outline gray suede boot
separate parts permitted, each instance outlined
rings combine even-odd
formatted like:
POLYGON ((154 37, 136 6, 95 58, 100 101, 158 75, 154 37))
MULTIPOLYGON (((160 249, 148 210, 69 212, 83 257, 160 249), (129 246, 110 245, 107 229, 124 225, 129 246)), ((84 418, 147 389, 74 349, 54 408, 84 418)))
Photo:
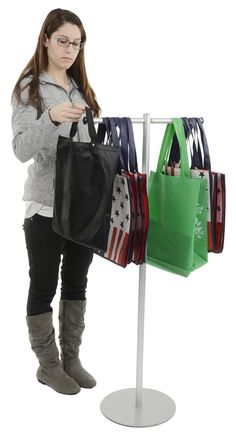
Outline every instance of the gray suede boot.
POLYGON ((59 356, 59 352, 55 340, 55 332, 52 320, 52 312, 53 311, 31 316, 26 316, 26 318, 31 346, 39 361, 40 365, 37 371, 36 375, 39 382, 47 385, 56 391, 63 394, 77 394, 81 388, 71 377, 67 375, 62 366, 59 356))
POLYGON ((67 374, 71 376, 82 388, 91 388, 95 386, 96 382, 92 375, 89 374, 82 366, 78 355, 79 351, 79 347, 82 341, 82 334, 85 327, 84 320, 84 316, 86 308, 86 300, 59 300, 59 340, 61 348, 61 358, 63 367, 67 374))

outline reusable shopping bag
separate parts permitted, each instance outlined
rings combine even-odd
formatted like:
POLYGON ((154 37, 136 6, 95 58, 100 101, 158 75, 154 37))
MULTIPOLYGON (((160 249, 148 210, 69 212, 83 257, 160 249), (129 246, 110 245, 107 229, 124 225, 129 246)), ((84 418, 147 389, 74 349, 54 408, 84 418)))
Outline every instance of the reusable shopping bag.
MULTIPOLYGON (((185 129, 185 134, 191 158, 191 176, 198 178, 205 178, 207 182, 206 184, 207 196, 207 218, 208 240, 208 251, 218 253, 223 251, 224 240, 226 199, 225 186, 225 175, 221 173, 212 171, 208 144, 201 118, 188 118, 184 117, 182 118, 185 129)), ((178 145, 176 140, 176 136, 174 136, 167 171, 170 174, 179 175, 180 169, 179 159, 180 160, 178 145)))
POLYGON ((70 137, 59 136, 57 146, 56 170, 55 179, 55 192, 52 224, 53 230, 65 238, 89 247, 106 251, 110 222, 110 216, 112 201, 112 190, 114 178, 117 171, 118 162, 120 153, 120 148, 119 144, 111 145, 105 145, 98 142, 91 109, 86 106, 86 114, 91 142, 86 142, 72 141, 77 129, 79 123, 73 122, 70 131, 70 137))
POLYGON ((130 178, 133 183, 133 196, 135 200, 135 230, 133 236, 133 241, 131 257, 131 261, 137 264, 141 264, 145 261, 145 257, 147 233, 149 224, 148 205, 146 186, 146 174, 140 173, 138 170, 138 164, 133 129, 130 118, 122 118, 121 121, 127 125, 122 125, 125 134, 123 139, 124 143, 123 149, 125 150, 124 159, 124 173, 130 178))
POLYGON ((146 188, 146 175, 142 174, 138 172, 137 158, 131 119, 126 117, 112 117, 108 118, 103 118, 103 123, 98 126, 98 136, 100 141, 104 142, 104 138, 107 137, 108 144, 111 140, 114 143, 120 142, 121 150, 119 168, 114 180, 113 189, 111 218, 107 252, 96 251, 97 254, 121 266, 125 267, 132 262, 139 264, 144 262, 145 256, 146 240, 148 225, 148 208, 146 188))
MULTIPOLYGON (((128 258, 130 250, 133 216, 133 205, 131 195, 131 185, 129 178, 121 172, 123 165, 123 154, 124 152, 121 144, 121 152, 117 172, 114 178, 112 196, 112 204, 110 218, 110 225, 108 237, 107 251, 93 251, 97 254, 125 268, 129 262, 128 258)), ((104 142, 106 137, 107 144, 120 144, 120 140, 117 133, 114 118, 103 117, 103 123, 99 124, 98 131, 98 140, 104 142)))
MULTIPOLYGON (((131 223, 129 235, 129 243, 127 247, 129 250, 127 263, 142 264, 145 260, 146 239, 148 227, 148 205, 146 187, 146 175, 139 172, 138 169, 137 157, 132 124, 131 119, 127 117, 120 118, 109 118, 111 125, 115 124, 117 129, 119 129, 119 136, 121 143, 121 175, 126 178, 129 183, 130 199, 131 203, 130 207, 131 213, 131 223)), ((111 130, 113 133, 114 129, 111 130)))
POLYGON ((180 275, 187 276, 194 270, 205 264, 208 260, 207 243, 207 220, 206 179, 192 178, 190 174, 185 134, 182 120, 174 118, 172 123, 168 124, 165 131, 158 162, 156 172, 150 171, 148 198, 149 204, 149 226, 147 240, 147 263, 180 275), (181 162, 180 176, 168 175, 163 170, 167 164, 173 138, 175 133, 178 139, 181 162))
POLYGON ((203 151, 202 152, 204 156, 204 169, 207 168, 210 176, 211 182, 211 200, 212 198, 211 207, 212 224, 211 231, 211 246, 209 246, 209 251, 216 253, 220 253, 223 251, 224 243, 225 225, 226 203, 225 174, 211 170, 210 157, 205 164, 205 157, 207 158, 209 155, 209 149, 205 131, 201 122, 201 119, 197 118, 196 117, 195 122, 198 126, 200 135, 198 133, 198 137, 202 145, 202 149, 198 149, 203 151))

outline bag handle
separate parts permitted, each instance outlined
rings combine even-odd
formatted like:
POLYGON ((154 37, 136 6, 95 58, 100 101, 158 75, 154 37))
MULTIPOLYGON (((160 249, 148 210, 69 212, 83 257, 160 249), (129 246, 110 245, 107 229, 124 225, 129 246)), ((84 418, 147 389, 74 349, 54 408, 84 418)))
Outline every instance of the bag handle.
POLYGON ((105 136, 107 132, 107 143, 109 139, 109 133, 107 129, 106 123, 105 122, 103 118, 103 123, 99 123, 97 133, 97 140, 98 144, 103 144, 105 141, 105 136))
POLYGON ((202 158, 201 151, 198 147, 198 137, 194 118, 191 118, 183 117, 183 122, 185 126, 186 130, 187 138, 189 142, 189 147, 191 159, 191 168, 193 169, 198 168, 202 168, 202 158), (190 143, 191 138, 192 140, 192 146, 190 143))
POLYGON ((191 153, 191 157, 192 161, 191 168, 204 169, 210 170, 211 166, 208 145, 204 130, 202 123, 202 118, 183 118, 186 127, 188 131, 188 137, 191 135, 193 139, 193 145, 191 153), (201 145, 199 144, 201 139, 201 145), (200 148, 202 144, 202 149, 200 148), (201 153, 203 149, 203 154, 201 153))
POLYGON ((104 141, 105 133, 107 133, 108 140, 108 144, 119 144, 120 148, 119 164, 118 165, 117 172, 119 173, 123 170, 129 170, 128 161, 128 145, 127 128, 119 117, 107 117, 103 118, 103 124, 99 125, 98 133, 99 135, 99 140, 103 142, 104 141), (119 129, 119 137, 117 131, 117 126, 119 129))
POLYGON ((189 178, 190 176, 190 171, 187 152, 187 148, 185 135, 182 118, 174 118, 171 123, 167 124, 162 143, 158 161, 156 171, 156 173, 161 174, 163 170, 163 166, 166 164, 174 134, 176 133, 177 138, 179 143, 180 159, 181 160, 180 175, 189 178))
POLYGON ((121 118, 117 117, 103 117, 103 123, 99 125, 98 129, 97 138, 100 143, 104 142, 105 135, 107 132, 107 144, 119 145, 121 149, 119 165, 118 166, 118 173, 122 170, 134 172, 137 172, 137 160, 134 139, 131 121, 131 119, 125 117, 121 118), (117 131, 117 126, 119 129, 119 137, 117 131))
POLYGON ((116 125, 120 130, 121 152, 121 169, 130 172, 134 173, 138 171, 137 159, 133 131, 131 119, 127 117, 120 118, 115 118, 113 119, 116 125))
POLYGON ((199 118, 195 118, 195 120, 199 128, 200 132, 201 141, 203 149, 204 155, 204 159, 203 168, 206 169, 211 170, 211 164, 209 150, 207 139, 205 133, 205 131, 203 127, 202 120, 199 118))
POLYGON ((120 144, 116 129, 114 123, 112 123, 112 118, 106 117, 103 118, 103 123, 100 123, 98 127, 97 136, 97 143, 102 145, 105 141, 105 136, 107 133, 107 140, 106 145, 115 146, 119 146, 120 148, 120 144))
MULTIPOLYGON (((182 117, 183 125, 184 125, 185 135, 186 140, 189 142, 189 148, 191 159, 191 168, 202 168, 202 159, 201 152, 198 147, 197 149, 198 143, 198 137, 196 137, 196 133, 194 129, 195 125, 194 126, 193 121, 195 119, 185 117, 182 117), (192 143, 190 146, 190 142, 192 143)), ((172 145, 169 157, 168 165, 171 166, 175 163, 179 163, 180 159, 180 157, 179 146, 177 138, 175 133, 174 135, 172 145)))
POLYGON ((118 128, 119 126, 119 137, 121 146, 121 150, 119 167, 119 171, 120 173, 123 169, 125 171, 129 171, 129 167, 128 162, 129 158, 128 157, 128 140, 126 126, 122 121, 122 119, 118 117, 116 117, 111 119, 111 123, 115 125, 115 130, 117 126, 118 128))
POLYGON ((114 117, 109 119, 110 120, 111 130, 111 137, 114 138, 114 132, 116 136, 117 135, 119 139, 119 144, 120 142, 121 149, 117 171, 119 173, 121 173, 121 171, 126 169, 126 165, 127 159, 125 147, 124 142, 124 137, 121 125, 121 119, 118 117, 114 117), (118 136, 117 131, 117 126, 118 126, 120 130, 119 132, 119 136, 118 136))
MULTIPOLYGON (((94 146, 96 143, 96 132, 95 127, 93 122, 93 118, 92 111, 90 107, 86 106, 85 108, 87 121, 88 123, 88 129, 91 140, 91 142, 94 146)), ((78 128, 78 122, 73 122, 71 127, 70 134, 70 139, 72 140, 76 133, 78 128)))
POLYGON ((134 173, 138 172, 138 166, 136 150, 134 138, 134 135, 132 123, 130 118, 126 117, 125 119, 127 126, 128 141, 129 159, 130 172, 134 173))
POLYGON ((98 144, 105 144, 105 136, 107 133, 107 140, 106 145, 119 147, 120 151, 117 164, 117 172, 120 173, 121 169, 123 166, 123 159, 122 159, 120 143, 113 118, 105 117, 102 119, 104 123, 100 123, 98 127, 97 136, 97 140, 98 144))

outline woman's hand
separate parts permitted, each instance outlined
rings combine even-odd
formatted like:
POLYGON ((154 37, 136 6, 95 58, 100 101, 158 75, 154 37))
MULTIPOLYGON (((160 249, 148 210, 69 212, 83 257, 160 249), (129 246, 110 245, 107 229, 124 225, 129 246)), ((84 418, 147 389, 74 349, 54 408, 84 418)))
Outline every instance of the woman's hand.
POLYGON ((85 110, 85 106, 76 104, 74 102, 72 107, 72 103, 67 100, 49 109, 49 114, 52 121, 55 122, 59 123, 66 122, 77 122, 79 121, 81 116, 84 112, 85 110))

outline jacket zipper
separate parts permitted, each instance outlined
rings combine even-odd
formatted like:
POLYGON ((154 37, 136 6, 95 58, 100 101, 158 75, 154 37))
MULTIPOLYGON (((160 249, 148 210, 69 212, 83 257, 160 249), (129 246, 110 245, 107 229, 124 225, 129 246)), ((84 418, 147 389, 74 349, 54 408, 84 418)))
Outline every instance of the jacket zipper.
POLYGON ((72 82, 73 87, 71 91, 70 90, 70 94, 68 94, 66 90, 61 85, 49 82, 44 81, 48 84, 50 84, 60 88, 63 89, 63 90, 66 94, 68 98, 69 96, 69 100, 72 102, 71 96, 70 96, 74 88, 74 84, 72 82))

